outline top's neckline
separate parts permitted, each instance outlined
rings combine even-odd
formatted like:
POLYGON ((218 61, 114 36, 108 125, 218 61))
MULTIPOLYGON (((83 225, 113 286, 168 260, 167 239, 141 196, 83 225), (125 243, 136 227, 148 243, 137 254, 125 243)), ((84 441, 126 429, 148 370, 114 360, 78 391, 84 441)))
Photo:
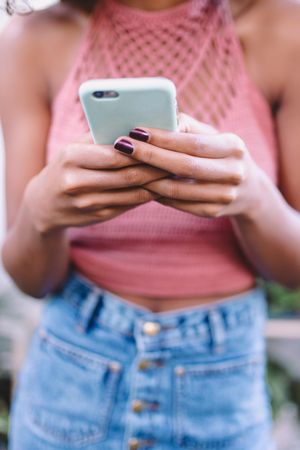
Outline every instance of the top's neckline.
POLYGON ((170 20, 181 17, 192 16, 197 16, 200 14, 203 7, 203 4, 207 3, 207 0, 186 0, 178 4, 168 8, 156 11, 150 11, 127 5, 118 0, 104 0, 104 4, 108 11, 113 16, 123 17, 125 20, 129 18, 131 22, 133 19, 144 19, 152 21, 164 19, 166 20, 170 20))

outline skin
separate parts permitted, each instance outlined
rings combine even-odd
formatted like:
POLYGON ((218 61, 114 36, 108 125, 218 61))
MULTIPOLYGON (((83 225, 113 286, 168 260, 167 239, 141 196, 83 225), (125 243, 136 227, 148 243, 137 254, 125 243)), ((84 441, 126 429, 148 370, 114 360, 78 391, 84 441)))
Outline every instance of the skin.
MULTIPOLYGON (((298 176, 300 131, 297 121, 300 110, 300 91, 298 84, 300 73, 300 60, 294 56, 300 53, 300 5, 286 0, 232 1, 232 9, 238 34, 245 53, 245 63, 251 77, 273 108, 280 150, 280 184, 278 190, 253 161, 244 143, 238 137, 231 134, 223 135, 184 115, 180 119, 181 132, 176 134, 149 129, 150 138, 147 144, 128 138, 135 147, 132 156, 125 155, 110 146, 94 146, 88 136, 64 149, 45 167, 45 151, 48 131, 51 119, 50 104, 69 71, 87 23, 85 15, 66 6, 59 5, 28 17, 15 19, 2 36, 0 47, 0 65, 6 69, 0 72, 0 104, 7 154, 6 159, 7 213, 9 230, 2 251, 5 267, 20 288, 30 295, 41 297, 59 287, 64 281, 69 269, 69 243, 66 237, 66 228, 70 226, 82 226, 107 220, 143 203, 154 199, 165 205, 205 217, 230 216, 242 247, 256 269, 264 276, 292 287, 300 285, 300 181, 298 176), (169 172, 195 178, 193 183, 168 178, 169 172)), ((116 292, 128 299, 156 311, 185 307, 214 301, 219 298, 159 299, 129 296, 116 292)), ((153 2, 138 0, 126 0, 126 4, 146 9, 162 9, 181 2, 168 0, 153 2)), ((224 292, 224 296, 234 296, 237 292, 224 292)))

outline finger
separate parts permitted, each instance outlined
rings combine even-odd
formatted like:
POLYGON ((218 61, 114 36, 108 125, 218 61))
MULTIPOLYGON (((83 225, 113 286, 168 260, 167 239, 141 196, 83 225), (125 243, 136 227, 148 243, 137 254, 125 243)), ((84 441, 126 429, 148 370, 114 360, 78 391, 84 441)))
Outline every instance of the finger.
POLYGON ((140 206, 138 203, 137 205, 127 206, 120 206, 112 207, 101 209, 93 213, 93 215, 97 220, 98 223, 100 218, 100 222, 110 220, 122 214, 139 206, 140 206))
MULTIPOLYGON (((238 137, 231 133, 215 134, 184 133, 172 132, 164 130, 154 129, 148 129, 144 128, 137 131, 131 131, 129 137, 139 141, 145 141, 144 137, 139 139, 139 135, 147 133, 149 137, 147 143, 151 144, 158 147, 194 156, 206 158, 223 158, 243 152, 244 146, 244 142, 238 137)), ((129 139, 124 137, 123 139, 129 139)))
POLYGON ((194 215, 206 218, 216 218, 222 216, 222 212, 224 209, 224 205, 214 204, 209 203, 189 202, 176 200, 162 199, 157 199, 156 201, 161 204, 165 206, 171 207, 184 212, 187 212, 194 215))
POLYGON ((144 188, 149 190, 163 197, 170 199, 190 201, 204 202, 224 204, 230 204, 236 197, 236 189, 232 186, 220 184, 214 184, 202 183, 191 180, 175 180, 168 178, 164 178, 164 179, 146 184, 144 188))
POLYGON ((133 166, 139 163, 126 155, 116 152, 113 146, 103 145, 98 145, 86 143, 76 143, 70 145, 61 153, 61 157, 63 160, 65 166, 75 166, 87 169, 120 169, 118 168, 133 166))
POLYGON ((104 221, 110 220, 140 205, 134 205, 132 206, 118 206, 101 209, 93 213, 93 216, 97 219, 97 223, 99 220, 104 221))
POLYGON ((128 167, 116 170, 83 170, 81 169, 73 170, 65 174, 62 190, 68 195, 79 195, 77 194, 96 191, 101 192, 107 190, 125 188, 129 187, 140 186, 162 178, 170 174, 164 171, 144 165, 138 165, 140 166, 128 167))
POLYGON ((90 132, 86 132, 77 139, 77 142, 80 143, 93 144, 94 142, 92 136, 90 132))
POLYGON ((85 212, 81 211, 76 211, 70 218, 70 215, 65 215, 62 221, 62 226, 70 226, 71 222, 73 227, 86 227, 87 225, 91 225, 96 224, 108 220, 112 219, 130 210, 139 205, 132 206, 117 206, 113 207, 101 208, 96 211, 89 213, 89 214, 85 212))
POLYGON ((147 190, 142 188, 130 188, 121 190, 107 191, 100 193, 95 192, 93 193, 85 194, 74 197, 72 204, 76 209, 79 209, 85 212, 93 212, 105 207, 108 205, 111 207, 116 206, 129 206, 143 204, 160 197, 158 195, 147 190))
POLYGON ((178 152, 161 148, 156 146, 129 138, 124 137, 116 141, 115 148, 120 151, 131 151, 131 156, 137 160, 179 176, 189 178, 193 178, 205 181, 231 182, 235 183, 235 180, 242 170, 239 166, 238 161, 231 161, 230 165, 226 163, 225 159, 201 158, 178 152))

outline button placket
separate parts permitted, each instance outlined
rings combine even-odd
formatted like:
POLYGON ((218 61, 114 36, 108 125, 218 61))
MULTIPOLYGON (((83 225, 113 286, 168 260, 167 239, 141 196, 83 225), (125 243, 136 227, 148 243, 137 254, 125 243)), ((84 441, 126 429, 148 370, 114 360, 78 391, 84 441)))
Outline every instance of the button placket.
POLYGON ((138 450, 147 447, 147 448, 151 447, 155 445, 155 440, 151 439, 146 440, 144 439, 138 439, 134 437, 128 440, 128 450, 138 450))
MULTIPOLYGON (((142 353, 139 355, 141 359, 136 362, 136 371, 129 401, 129 416, 127 434, 127 442, 126 444, 128 449, 149 450, 164 436, 163 426, 160 426, 160 417, 163 413, 162 410, 164 407, 164 400, 162 396, 160 384, 153 383, 153 377, 156 377, 156 371, 166 370, 165 365, 161 364, 162 358, 161 352, 150 353, 142 353), (160 364, 156 365, 156 359, 160 361, 160 364)), ((160 373, 159 377, 163 376, 160 373)))
POLYGON ((142 371, 149 369, 151 367, 152 363, 150 360, 144 360, 146 359, 142 360, 138 363, 138 369, 142 371))
POLYGON ((158 375, 160 379, 164 378, 161 371, 167 370, 165 360, 169 358, 169 352, 165 350, 162 341, 165 329, 161 323, 151 313, 137 319, 134 329, 137 351, 137 357, 135 365, 135 372, 129 400, 129 412, 128 426, 126 434, 125 448, 143 450, 152 448, 156 443, 165 438, 165 428, 160 422, 165 406, 165 400, 162 394, 163 386, 159 383, 153 383, 153 379, 158 375))
POLYGON ((138 364, 137 367, 139 371, 145 371, 151 369, 162 368, 165 366, 165 362, 163 359, 159 358, 155 359, 148 360, 146 359, 141 359, 138 364))
POLYGON ((159 404, 157 401, 145 401, 137 399, 132 402, 132 411, 135 413, 139 414, 143 412, 145 410, 152 411, 156 411, 158 410, 160 405, 159 404))

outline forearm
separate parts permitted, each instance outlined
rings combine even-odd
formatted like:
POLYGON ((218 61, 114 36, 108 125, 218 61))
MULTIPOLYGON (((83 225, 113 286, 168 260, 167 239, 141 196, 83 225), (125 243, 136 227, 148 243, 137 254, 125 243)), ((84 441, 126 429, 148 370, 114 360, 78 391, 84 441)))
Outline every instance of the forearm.
POLYGON ((5 268, 16 284, 22 291, 31 296, 41 298, 58 287, 66 278, 69 267, 69 244, 65 230, 60 230, 49 233, 43 233, 37 230, 31 221, 24 204, 20 207, 20 212, 13 226, 10 230, 4 243, 2 251, 3 263, 5 268))
POLYGON ((232 219, 236 233, 245 252, 249 259, 263 277, 276 281, 292 288, 300 286, 300 214, 288 205, 278 190, 266 176, 263 176, 260 181, 261 185, 259 190, 261 196, 255 209, 247 214, 237 216, 232 219))

